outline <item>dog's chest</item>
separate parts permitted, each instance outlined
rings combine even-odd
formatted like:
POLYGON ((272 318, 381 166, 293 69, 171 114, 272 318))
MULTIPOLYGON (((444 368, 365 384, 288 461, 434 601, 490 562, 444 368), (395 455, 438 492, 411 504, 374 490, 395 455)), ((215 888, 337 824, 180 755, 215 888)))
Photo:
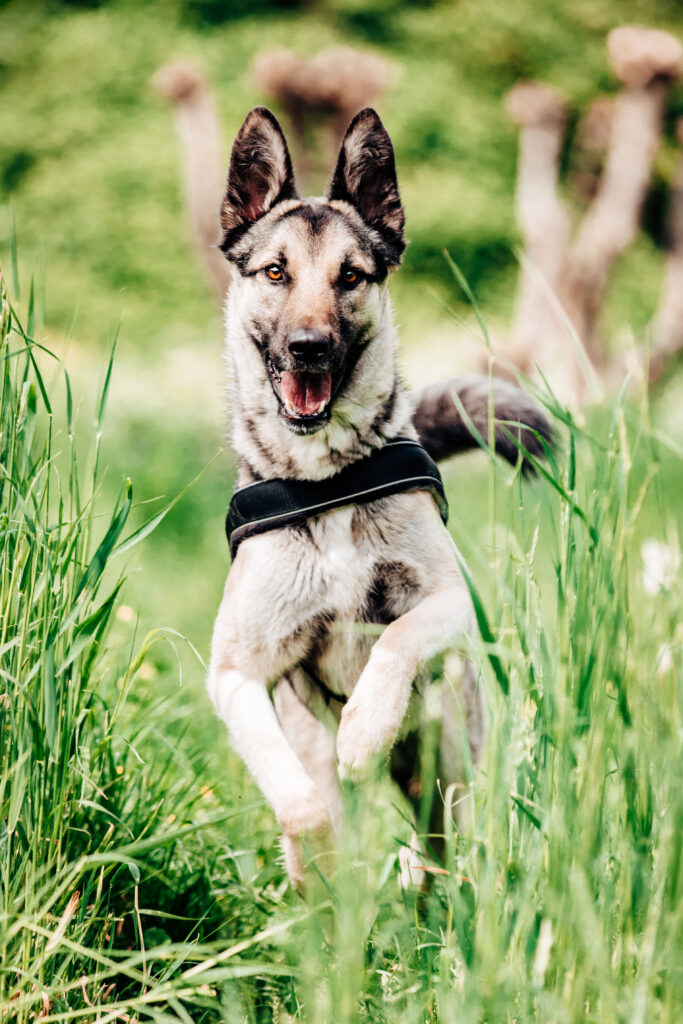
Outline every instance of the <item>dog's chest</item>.
POLYGON ((423 595, 425 574, 415 560, 415 553, 405 542, 402 529, 396 529, 389 511, 397 502, 391 502, 379 510, 371 506, 343 509, 309 523, 311 572, 314 588, 321 596, 318 614, 314 617, 306 651, 301 662, 309 674, 333 693, 346 696, 350 694, 366 662, 373 644, 386 625, 415 606, 423 595))
POLYGON ((385 625, 407 612, 434 588, 434 581, 449 559, 443 547, 443 537, 450 544, 431 497, 423 492, 393 496, 367 505, 343 507, 310 520, 305 527, 284 529, 247 540, 233 570, 239 595, 234 602, 239 646, 249 648, 252 661, 272 684, 296 666, 303 666, 312 678, 320 680, 330 691, 348 697, 368 657, 372 646, 385 625))

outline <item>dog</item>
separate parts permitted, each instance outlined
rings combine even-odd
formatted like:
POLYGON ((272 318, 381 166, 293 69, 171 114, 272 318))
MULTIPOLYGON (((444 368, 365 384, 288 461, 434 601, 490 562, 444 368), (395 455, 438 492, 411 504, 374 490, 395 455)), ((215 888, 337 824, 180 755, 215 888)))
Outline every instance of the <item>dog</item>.
MULTIPOLYGON (((410 394, 402 384, 396 368, 397 339, 386 282, 405 251, 404 220, 391 141, 376 111, 364 108, 349 124, 326 198, 299 198, 285 136, 275 116, 264 107, 250 111, 234 142, 220 215, 223 251, 233 271, 225 306, 226 350, 234 451, 237 456, 237 491, 266 480, 328 481, 398 438, 419 441, 437 459, 474 446, 473 433, 489 438, 490 380, 476 377, 460 378, 410 394)), ((414 682, 426 661, 475 632, 475 618, 457 553, 431 493, 415 490, 341 507, 243 540, 231 566, 214 629, 208 678, 209 694, 237 749, 280 822, 286 867, 293 886, 302 885, 305 874, 300 837, 341 828, 339 777, 357 779, 371 760, 391 752, 391 774, 413 796, 419 746, 405 726, 409 705, 418 698, 414 682), (331 715, 336 725, 336 738, 324 722, 331 715)), ((438 772, 442 785, 462 780, 464 722, 473 762, 481 756, 487 724, 474 666, 465 660, 459 687, 445 687, 438 772)), ((527 451, 541 456, 551 435, 547 419, 519 387, 493 381, 496 451, 515 464, 519 452, 511 422, 527 451)), ((419 846, 412 841, 401 868, 409 882, 419 846)))

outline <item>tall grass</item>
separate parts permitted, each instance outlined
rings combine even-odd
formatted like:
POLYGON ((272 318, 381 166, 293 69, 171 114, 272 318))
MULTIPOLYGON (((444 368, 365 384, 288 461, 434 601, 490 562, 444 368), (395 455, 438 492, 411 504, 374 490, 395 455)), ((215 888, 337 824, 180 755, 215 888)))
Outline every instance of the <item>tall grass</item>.
MULTIPOLYGON (((347 818, 334 873, 313 868, 305 901, 289 891, 278 861, 273 820, 233 758, 224 769, 200 736, 212 720, 202 697, 179 695, 175 679, 142 672, 156 635, 137 641, 117 620, 132 492, 126 481, 114 509, 102 510, 100 448, 109 372, 95 408, 90 451, 75 422, 68 376, 48 387, 30 310, 24 330, 3 292, 0 517, 0 850, 0 1015, 11 1020, 189 1020, 241 1022, 508 1022, 676 1023, 683 1003, 682 954, 681 587, 664 582, 650 594, 641 586, 640 543, 646 533, 677 544, 667 493, 681 467, 647 426, 647 412, 617 402, 610 421, 592 432, 579 428, 563 411, 564 452, 550 459, 539 482, 542 512, 535 513, 518 474, 492 468, 499 522, 486 528, 496 545, 485 553, 457 526, 458 493, 451 493, 456 538, 468 553, 483 639, 472 644, 487 696, 491 732, 485 759, 468 787, 443 793, 446 860, 423 894, 398 890, 396 856, 411 831, 404 808, 384 779, 345 792, 347 818), (469 804, 471 825, 458 832, 451 811, 456 800, 469 804), (55 392, 63 396, 66 413, 55 413, 55 392)), ((426 700, 425 745, 434 730, 426 700)), ((142 539, 160 517, 132 535, 142 539)))
MULTIPOLYGON (((184 716, 166 695, 135 695, 146 658, 160 634, 150 634, 134 650, 110 639, 124 581, 118 556, 150 531, 162 514, 123 538, 132 503, 132 484, 125 480, 117 506, 104 513, 98 500, 101 483, 100 449, 111 362, 95 410, 90 450, 79 459, 69 377, 61 373, 66 412, 60 429, 43 368, 55 359, 33 339, 33 302, 25 330, 9 304, 2 281, 0 488, 0 923, 0 1014, 19 1020, 62 1020, 125 1012, 188 1019, 181 1004, 209 1001, 203 970, 184 975, 220 949, 231 976, 231 953, 199 941, 215 934, 222 920, 208 867, 219 845, 215 837, 209 854, 196 834, 244 813, 244 808, 205 807, 198 770, 188 750, 176 745, 173 728, 184 716), (162 737, 154 725, 162 720, 167 730, 162 737)), ((247 928, 260 920, 254 907, 243 916, 247 928)))

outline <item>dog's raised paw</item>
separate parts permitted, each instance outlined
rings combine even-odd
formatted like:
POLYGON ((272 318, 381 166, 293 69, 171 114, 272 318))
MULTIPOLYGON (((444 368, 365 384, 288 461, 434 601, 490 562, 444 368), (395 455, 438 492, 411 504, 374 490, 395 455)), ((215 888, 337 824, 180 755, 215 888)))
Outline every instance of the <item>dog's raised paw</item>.
POLYGON ((393 711, 383 716, 378 713, 377 707, 366 706, 367 702, 356 701, 352 699, 343 710, 337 736, 336 746, 338 759, 338 773, 341 779, 357 779, 377 757, 382 756, 390 747, 394 741, 400 724, 400 718, 393 711))
POLYGON ((392 737, 374 729, 361 713, 359 709, 351 709, 351 714, 342 716, 337 738, 338 774, 341 779, 357 780, 368 769, 371 764, 390 744, 392 737))
POLYGON ((307 833, 322 833, 331 828, 331 824, 328 809, 322 797, 316 789, 312 788, 307 794, 291 793, 281 802, 277 809, 277 816, 284 832, 291 836, 297 836, 307 833))

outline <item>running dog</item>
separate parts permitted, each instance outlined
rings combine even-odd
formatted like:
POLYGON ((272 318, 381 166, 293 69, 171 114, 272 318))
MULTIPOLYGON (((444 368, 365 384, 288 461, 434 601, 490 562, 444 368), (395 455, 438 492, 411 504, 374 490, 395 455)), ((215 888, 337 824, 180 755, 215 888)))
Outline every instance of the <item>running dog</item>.
MULTIPOLYGON (((474 445, 473 430, 488 439, 489 380, 462 377, 411 395, 403 387, 396 368, 397 339, 386 282, 405 251, 404 220, 391 141, 376 112, 365 108, 349 124, 326 198, 299 198, 284 134, 270 110, 255 107, 243 123, 233 146, 221 216, 223 251, 233 270, 225 307, 226 349, 234 447, 238 466, 237 491, 271 480, 316 482, 321 492, 341 473, 398 439, 420 442, 436 460, 474 445)), ((286 867, 293 885, 304 881, 301 835, 340 828, 341 805, 336 776, 357 778, 372 758, 390 751, 392 775, 413 793, 418 745, 406 734, 408 705, 419 697, 413 684, 421 667, 435 654, 463 642, 476 626, 455 546, 427 487, 346 505, 242 540, 230 570, 214 629, 208 684, 210 695, 238 750, 281 824, 286 867), (337 725, 336 736, 320 721, 331 713, 337 725)), ((475 671, 465 662, 458 691, 445 687, 438 775, 443 785, 462 780, 464 722, 475 763, 485 742, 485 716, 475 671)), ((532 453, 542 456, 550 431, 544 416, 520 389, 498 380, 493 386, 496 450, 514 464, 519 451, 513 435, 532 453)))

